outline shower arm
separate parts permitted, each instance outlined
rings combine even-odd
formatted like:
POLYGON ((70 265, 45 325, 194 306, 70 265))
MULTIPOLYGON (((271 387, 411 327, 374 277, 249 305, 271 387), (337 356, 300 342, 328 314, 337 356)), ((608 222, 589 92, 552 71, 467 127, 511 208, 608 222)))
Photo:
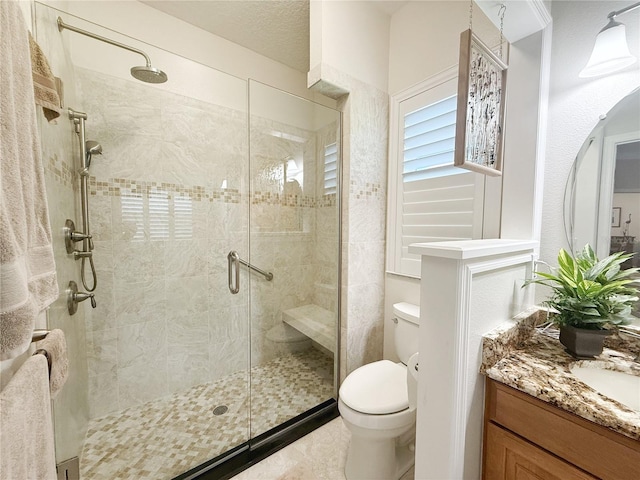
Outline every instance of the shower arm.
POLYGON ((89 37, 121 48, 138 54, 144 57, 146 62, 146 67, 152 67, 151 62, 149 57, 146 53, 141 50, 116 41, 110 39, 90 32, 70 25, 65 23, 59 16, 57 20, 58 29, 61 33, 65 28, 72 31, 89 37))

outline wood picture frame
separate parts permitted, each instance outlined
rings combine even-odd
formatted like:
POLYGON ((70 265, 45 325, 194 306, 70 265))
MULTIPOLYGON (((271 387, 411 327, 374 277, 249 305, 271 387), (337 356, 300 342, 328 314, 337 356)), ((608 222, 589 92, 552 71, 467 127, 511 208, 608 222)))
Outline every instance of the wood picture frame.
POLYGON ((455 146, 454 165, 466 169, 493 176, 502 175, 502 158, 507 65, 496 55, 469 29, 461 33, 455 146))

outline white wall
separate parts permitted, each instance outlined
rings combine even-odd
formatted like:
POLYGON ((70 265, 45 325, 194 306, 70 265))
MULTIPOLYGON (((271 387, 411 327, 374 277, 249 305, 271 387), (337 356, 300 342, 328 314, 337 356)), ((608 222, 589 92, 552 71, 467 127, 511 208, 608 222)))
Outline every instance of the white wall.
POLYGON ((388 91, 389 45, 389 16, 374 6, 375 2, 351 1, 323 1, 311 0, 311 15, 313 19, 310 32, 311 40, 310 65, 312 69, 320 63, 324 63, 363 81, 383 91, 388 91))
MULTIPOLYGON (((389 93, 392 95, 458 63, 460 40, 460 33, 469 28, 469 2, 445 1, 415 1, 409 2, 391 17, 389 56, 389 93)), ((499 32, 477 6, 473 13, 473 30, 487 45, 494 46, 499 44, 499 32)))
MULTIPOLYGON (((558 249, 570 247, 566 243, 563 224, 563 203, 565 184, 574 159, 584 141, 596 125, 601 114, 605 114, 620 100, 640 83, 640 67, 638 63, 619 72, 601 77, 582 79, 577 76, 588 60, 597 33, 606 23, 606 17, 609 12, 623 8, 630 4, 625 1, 553 1, 552 5, 553 27, 553 44, 551 60, 550 92, 543 202, 540 258, 555 265, 558 249)), ((634 56, 640 57, 640 9, 620 16, 616 20, 626 24, 629 49, 634 56)))
POLYGON ((545 68, 545 51, 550 40, 550 27, 545 30, 537 32, 512 44, 510 50, 507 78, 507 91, 505 135, 502 187, 502 200, 500 237, 512 239, 539 239, 540 231, 540 190, 543 180, 544 154, 544 138, 546 123, 548 72, 545 68))
POLYGON ((514 315, 522 311, 529 299, 520 288, 524 279, 530 274, 535 241, 486 240, 418 244, 409 248, 412 253, 422 254, 422 270, 421 301, 430 308, 421 310, 420 347, 420 364, 417 409, 415 478, 421 480, 466 479, 480 479, 481 459, 484 378, 480 374, 482 335, 502 324, 511 322, 514 315))

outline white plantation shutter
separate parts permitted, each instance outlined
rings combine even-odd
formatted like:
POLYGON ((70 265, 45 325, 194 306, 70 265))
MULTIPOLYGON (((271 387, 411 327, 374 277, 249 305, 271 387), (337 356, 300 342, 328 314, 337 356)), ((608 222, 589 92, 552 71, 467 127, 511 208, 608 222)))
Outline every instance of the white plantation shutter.
POLYGON ((149 225, 150 239, 169 239, 169 202, 168 193, 164 191, 151 191, 148 196, 149 208, 149 225))
POLYGON ((405 182, 403 186, 401 228, 401 272, 411 275, 420 276, 420 256, 408 253, 409 244, 426 242, 474 239, 474 224, 476 187, 475 174, 471 173, 464 173, 459 175, 444 176, 411 182, 405 182))
POLYGON ((404 118, 403 176, 403 182, 411 182, 424 179, 466 173, 461 169, 453 166, 455 137, 456 105, 457 97, 454 95, 406 114, 404 118))
POLYGON ((454 153, 456 110, 456 78, 430 88, 399 103, 396 121, 397 140, 391 142, 395 147, 395 160, 392 149, 392 167, 396 173, 390 176, 396 181, 389 187, 396 190, 390 197, 390 208, 388 270, 395 273, 419 278, 421 257, 408 253, 409 244, 417 243, 480 238, 482 233, 482 203, 484 182, 479 174, 454 167, 454 153))
POLYGON ((145 236, 144 231, 144 203, 142 195, 138 194, 134 194, 124 191, 121 195, 121 216, 123 227, 127 229, 130 235, 131 240, 144 240, 145 236))
POLYGON ((173 217, 174 221, 174 234, 176 239, 188 239, 193 237, 192 200, 190 197, 176 196, 174 199, 174 213, 173 217))
POLYGON ((171 238, 184 239, 193 237, 192 198, 184 196, 176 196, 171 203, 168 192, 164 191, 150 191, 147 195, 124 190, 120 196, 121 208, 121 218, 123 231, 133 240, 146 240, 145 232, 148 232, 148 240, 163 240, 171 238), (169 221, 173 217, 173 224, 169 221))
POLYGON ((324 195, 333 194, 337 193, 337 143, 333 143, 325 146, 324 157, 324 195))

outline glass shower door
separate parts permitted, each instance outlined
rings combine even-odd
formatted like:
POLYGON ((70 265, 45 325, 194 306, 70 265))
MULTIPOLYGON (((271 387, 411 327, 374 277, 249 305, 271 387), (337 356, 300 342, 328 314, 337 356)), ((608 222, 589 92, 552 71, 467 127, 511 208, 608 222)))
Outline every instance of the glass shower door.
POLYGON ((250 284, 251 355, 251 438, 256 437, 329 400, 336 399, 339 262, 339 187, 338 179, 340 112, 255 81, 249 80, 250 148, 250 242, 249 261, 254 265, 273 274, 272 281, 257 273, 248 273, 250 284))
MULTIPOLYGON (((247 82, 39 3, 36 7, 37 39, 66 88, 65 106, 86 113, 86 138, 102 144, 102 154, 91 161, 89 209, 98 282, 95 294, 97 309, 84 302, 75 316, 68 315, 64 287, 71 279, 80 284, 79 262, 65 252, 62 236, 54 239, 61 296, 49 315, 49 327, 64 329, 71 357, 70 384, 54 402, 57 462, 79 456, 81 478, 173 478, 249 440, 249 284, 245 278, 237 295, 228 292, 227 252, 248 249, 248 155, 247 82), (58 15, 69 24, 146 51, 170 78, 165 85, 149 85, 129 76, 131 57, 110 45, 68 31, 58 32, 56 21, 58 15)), ((44 159, 53 231, 61 231, 66 217, 77 221, 78 139, 71 121, 63 115, 56 125, 42 122, 44 159)))

